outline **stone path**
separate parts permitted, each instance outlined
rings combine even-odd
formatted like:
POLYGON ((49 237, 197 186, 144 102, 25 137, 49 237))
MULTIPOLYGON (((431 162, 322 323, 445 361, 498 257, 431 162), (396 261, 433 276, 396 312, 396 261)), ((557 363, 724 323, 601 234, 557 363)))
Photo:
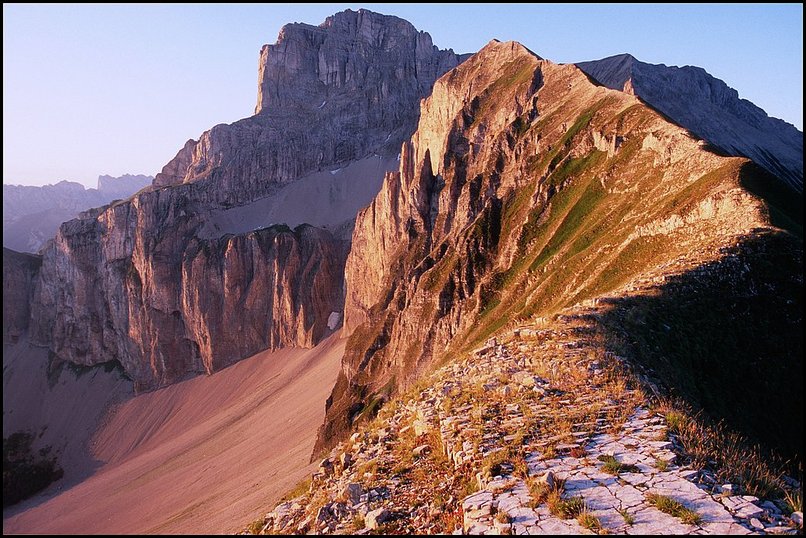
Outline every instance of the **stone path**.
POLYGON ((419 392, 386 405, 377 419, 334 450, 313 477, 309 492, 278 506, 251 529, 256 531, 290 533, 354 533, 385 532, 479 534, 587 534, 598 532, 629 534, 796 534, 798 527, 773 504, 752 497, 714 493, 720 486, 703 480, 699 472, 680 465, 663 416, 650 411, 643 396, 618 375, 618 359, 596 351, 586 340, 585 327, 568 322, 550 329, 528 328, 517 330, 500 341, 493 339, 464 360, 454 362, 437 371, 419 392), (650 501, 655 494, 670 498, 689 511, 687 517, 665 513, 650 501))

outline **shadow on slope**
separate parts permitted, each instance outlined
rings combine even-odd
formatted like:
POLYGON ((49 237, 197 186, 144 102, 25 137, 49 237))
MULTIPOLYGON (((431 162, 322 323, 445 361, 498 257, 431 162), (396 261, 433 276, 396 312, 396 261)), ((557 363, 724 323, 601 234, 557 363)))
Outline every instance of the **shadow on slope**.
POLYGON ((654 381, 673 395, 682 398, 711 418, 725 423, 751 440, 788 458, 802 459, 803 419, 802 242, 787 233, 765 232, 746 237, 737 245, 725 250, 720 260, 706 264, 686 273, 668 278, 653 294, 608 299, 599 320, 609 350, 629 357, 636 363, 651 370, 654 381))
POLYGON ((768 207, 770 223, 788 231, 802 239, 803 235, 803 196, 784 184, 771 174, 753 162, 749 162, 740 169, 739 178, 740 185, 754 195, 764 200, 768 207))

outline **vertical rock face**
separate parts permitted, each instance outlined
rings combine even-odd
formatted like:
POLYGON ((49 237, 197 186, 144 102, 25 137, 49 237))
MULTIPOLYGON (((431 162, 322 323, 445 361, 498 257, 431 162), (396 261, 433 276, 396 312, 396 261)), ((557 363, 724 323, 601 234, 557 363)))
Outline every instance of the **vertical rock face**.
POLYGON ((302 224, 293 230, 279 225, 231 235, 201 233, 213 212, 254 201, 328 164, 351 162, 372 153, 394 155, 416 126, 419 100, 429 92, 435 79, 462 59, 455 54, 435 49, 429 37, 402 20, 363 11, 338 13, 319 27, 295 24, 284 27, 276 44, 262 49, 258 114, 230 125, 217 125, 194 141, 190 139, 154 180, 154 186, 123 202, 91 212, 64 224, 55 240, 46 247, 33 305, 31 340, 50 347, 60 359, 86 365, 117 358, 140 390, 167 384, 190 372, 210 372, 265 348, 314 345, 333 328, 327 326, 343 309, 343 270, 349 244, 326 231, 302 224))
POLYGON ((42 260, 40 256, 16 252, 3 247, 3 338, 5 343, 14 343, 28 330, 30 314, 30 307, 34 289, 34 283, 38 276, 42 260))
POLYGON ((106 209, 93 218, 76 219, 63 225, 56 239, 44 250, 44 263, 34 299, 32 342, 48 345, 61 360, 88 365, 114 358, 121 362, 140 390, 170 383, 191 372, 210 373, 257 351, 285 346, 312 346, 328 333, 327 320, 331 312, 342 310, 343 294, 341 286, 346 245, 323 230, 303 225, 294 230, 279 226, 239 235, 204 240, 194 236, 204 217, 183 195, 184 187, 144 193, 127 202, 106 209))
POLYGON ((761 109, 745 99, 740 99, 737 92, 699 67, 688 66, 680 67, 643 63, 627 53, 594 61, 577 63, 578 67, 605 86, 634 94, 685 128, 731 155, 748 157, 799 192, 803 191, 803 133, 790 124, 769 116, 761 109))
POLYGON ((428 95, 435 79, 464 59, 452 52, 436 49, 427 33, 418 32, 408 21, 363 10, 356 12, 348 10, 329 17, 322 25, 290 24, 282 28, 276 44, 264 46, 260 55, 256 115, 230 125, 218 125, 203 134, 197 142, 189 141, 155 179, 156 186, 195 182, 209 201, 240 204, 272 192, 281 185, 325 166, 357 159, 372 153, 394 154, 416 126, 419 99, 428 95))
POLYGON ((764 204, 741 184, 751 165, 744 159, 719 157, 633 96, 597 85, 575 65, 556 65, 538 57, 517 43, 493 42, 435 83, 432 95, 422 102, 418 130, 403 146, 399 171, 390 173, 372 204, 358 215, 346 268, 345 332, 350 335, 340 375, 314 453, 333 445, 358 417, 427 369, 433 361, 469 348, 515 318, 545 315, 619 287, 655 267, 715 252, 738 237, 769 224, 764 204))

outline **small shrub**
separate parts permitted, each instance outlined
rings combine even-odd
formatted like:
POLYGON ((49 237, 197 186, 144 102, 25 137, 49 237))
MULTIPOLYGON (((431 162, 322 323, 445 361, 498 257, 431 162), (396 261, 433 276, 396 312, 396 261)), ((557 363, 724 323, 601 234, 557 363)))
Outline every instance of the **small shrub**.
POLYGON ((622 517, 624 521, 627 525, 632 525, 636 522, 635 521, 634 517, 626 510, 628 509, 621 509, 621 508, 617 510, 618 512, 622 517))
POLYGON ((570 450, 570 455, 575 458, 583 458, 587 453, 587 452, 584 447, 580 446, 576 447, 575 447, 570 450))
POLYGON ((666 412, 665 416, 668 428, 674 433, 678 433, 687 425, 688 421, 687 417, 682 413, 676 410, 670 410, 666 412))
POLYGON ((802 490, 798 490, 786 489, 784 492, 784 499, 787 505, 789 513, 803 510, 802 505, 802 496, 803 498, 802 490))
POLYGON ((669 465, 667 461, 656 458, 655 459, 654 467, 660 471, 663 472, 667 471, 669 467, 669 465))
POLYGON ((506 512, 500 511, 496 513, 495 519, 500 523, 507 524, 511 523, 511 518, 506 512))
POLYGON ((531 496, 532 496, 532 507, 535 508, 546 501, 551 491, 546 483, 530 477, 527 481, 527 485, 531 496))
POLYGON ((599 533, 602 529, 599 519, 592 514, 586 509, 585 509, 577 516, 577 520, 581 526, 585 528, 594 532, 599 533))
POLYGON ((264 518, 260 518, 255 520, 249 524, 246 528, 246 532, 251 535, 257 535, 261 534, 262 529, 265 524, 264 518))
POLYGON ((482 466, 482 472, 484 475, 495 476, 502 474, 502 466, 508 462, 508 454, 506 450, 500 450, 485 457, 482 466))
POLYGON ((586 510, 586 504, 583 498, 578 496, 567 499, 562 499, 560 494, 555 489, 549 496, 548 501, 550 512, 554 515, 563 519, 572 519, 577 517, 586 510))

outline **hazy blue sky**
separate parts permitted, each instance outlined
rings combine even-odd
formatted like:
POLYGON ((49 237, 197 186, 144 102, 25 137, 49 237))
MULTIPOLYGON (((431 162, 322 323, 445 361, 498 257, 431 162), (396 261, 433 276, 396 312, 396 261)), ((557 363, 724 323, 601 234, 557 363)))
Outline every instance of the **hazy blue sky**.
POLYGON ((289 22, 321 23, 329 13, 362 7, 405 18, 421 30, 430 32, 436 45, 460 52, 476 51, 493 38, 519 41, 541 56, 556 62, 592 60, 627 51, 647 63, 701 66, 762 108, 802 129, 803 81, 803 5, 508 5, 327 4, 305 5, 98 5, 52 6, 3 4, 3 175, 4 183, 44 184, 68 179, 94 186, 98 174, 157 173, 185 142, 218 123, 229 122, 251 115, 255 104, 258 54, 262 44, 274 42, 282 25, 289 22))

